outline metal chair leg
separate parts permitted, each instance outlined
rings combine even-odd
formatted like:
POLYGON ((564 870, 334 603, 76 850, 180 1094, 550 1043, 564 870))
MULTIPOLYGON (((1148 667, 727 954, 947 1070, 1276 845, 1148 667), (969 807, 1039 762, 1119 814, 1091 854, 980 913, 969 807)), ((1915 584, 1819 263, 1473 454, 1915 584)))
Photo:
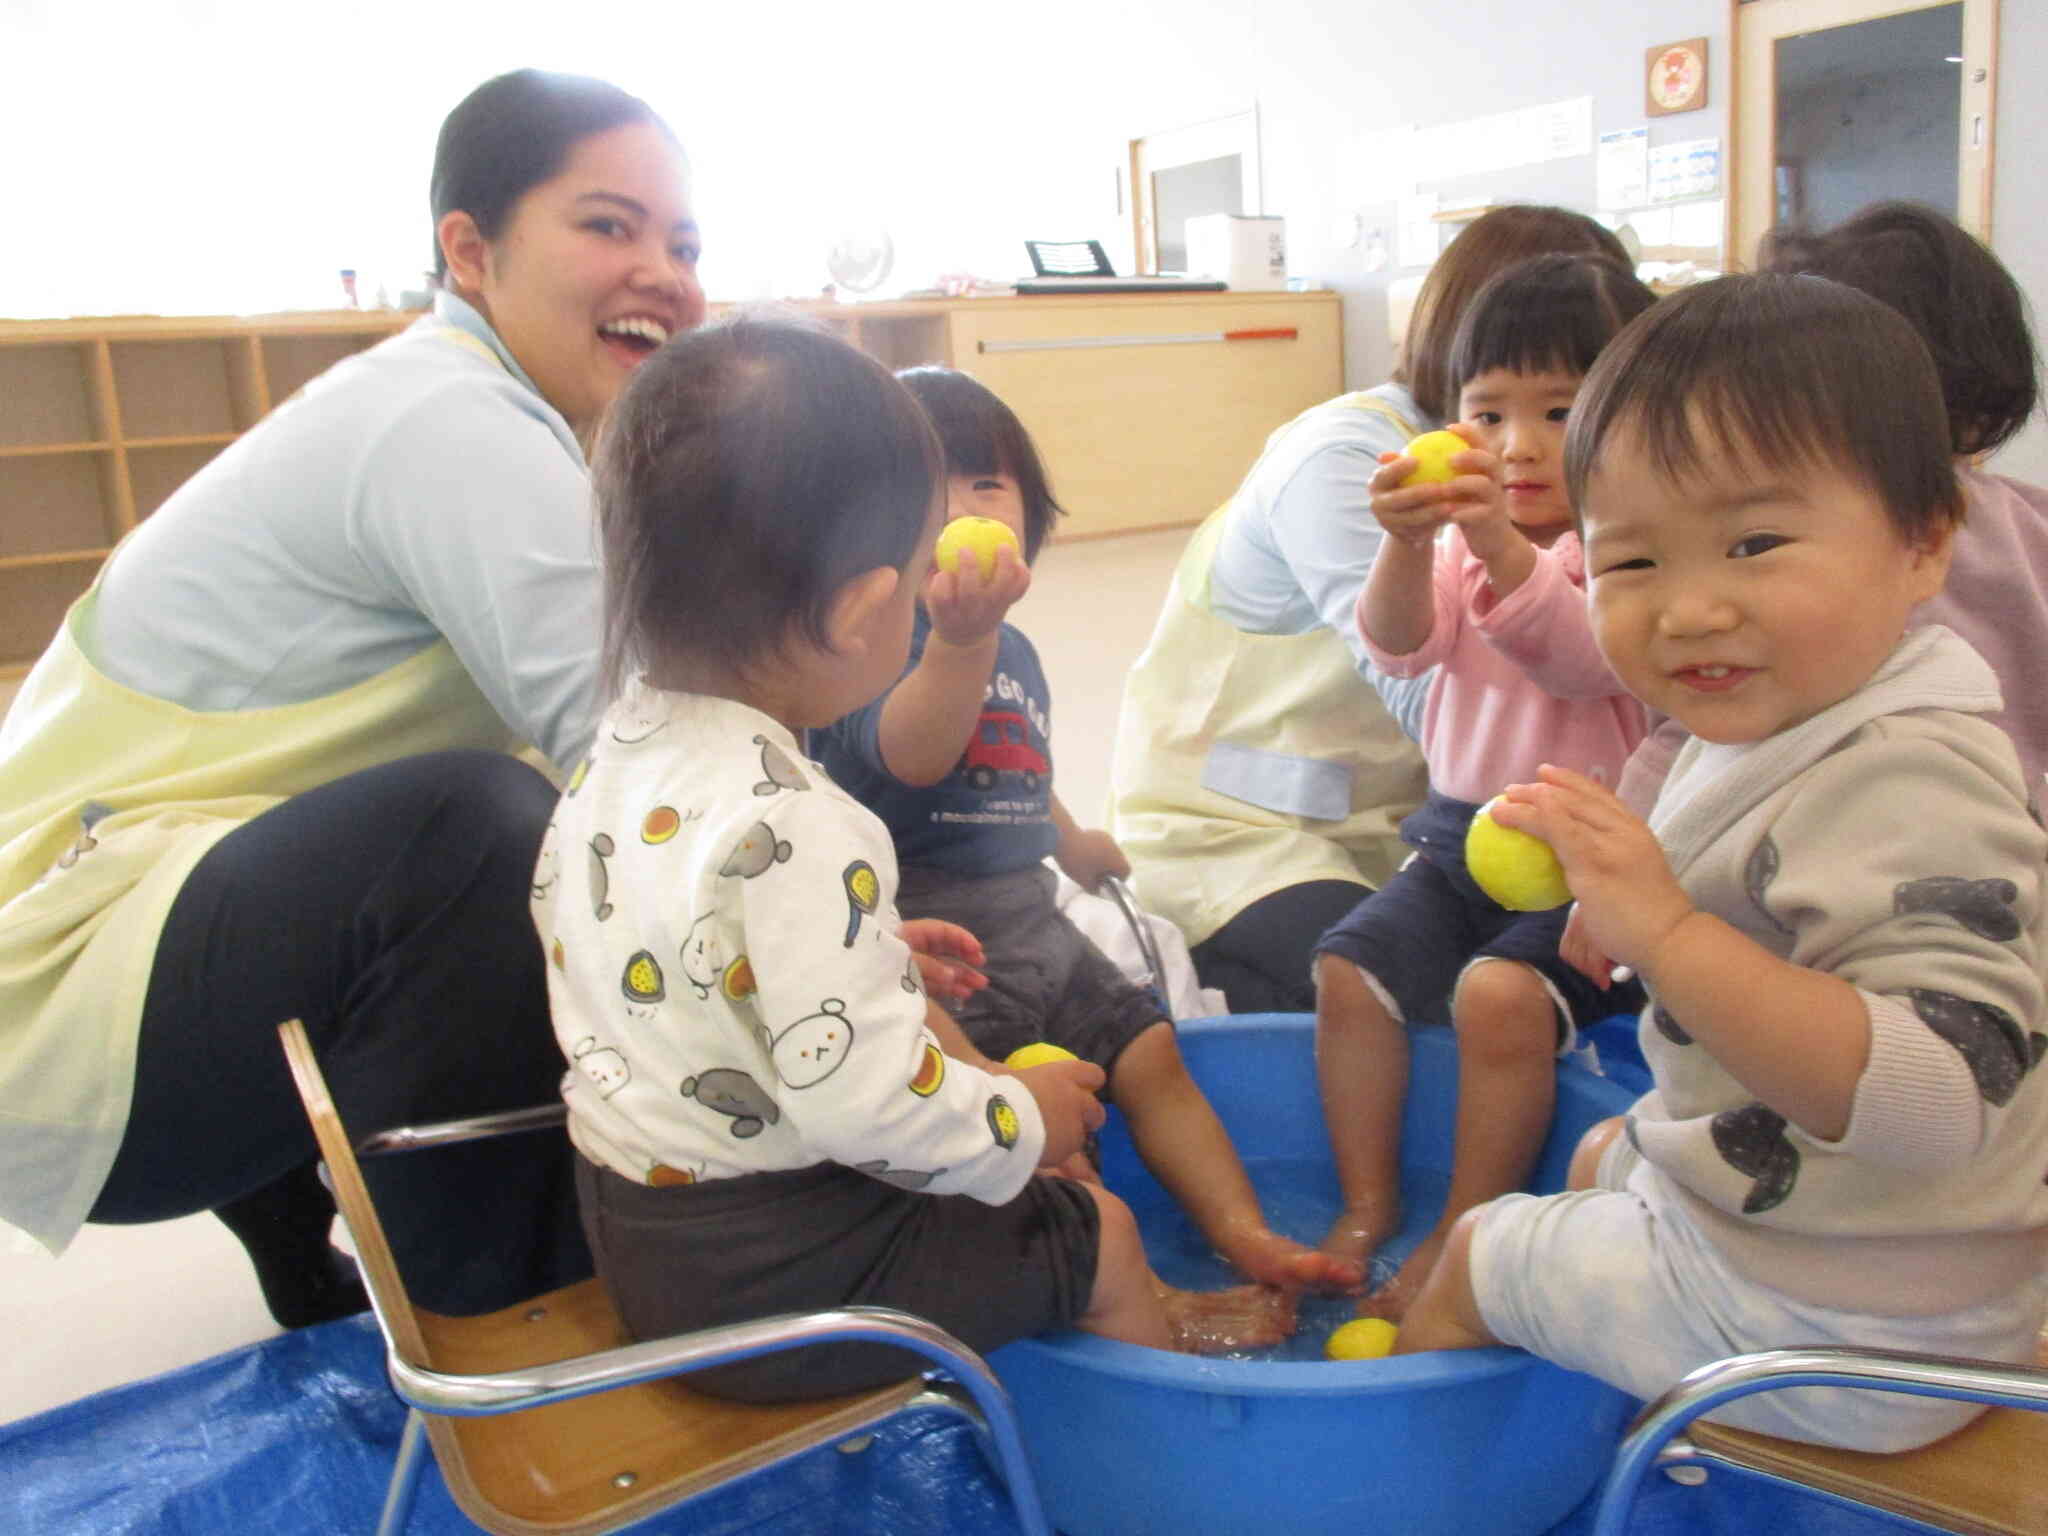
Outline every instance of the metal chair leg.
POLYGON ((424 1468, 426 1440, 424 1419, 418 1409, 408 1411, 386 1497, 377 1528, 377 1536, 400 1536, 408 1522, 418 1489, 419 1479, 424 1468))

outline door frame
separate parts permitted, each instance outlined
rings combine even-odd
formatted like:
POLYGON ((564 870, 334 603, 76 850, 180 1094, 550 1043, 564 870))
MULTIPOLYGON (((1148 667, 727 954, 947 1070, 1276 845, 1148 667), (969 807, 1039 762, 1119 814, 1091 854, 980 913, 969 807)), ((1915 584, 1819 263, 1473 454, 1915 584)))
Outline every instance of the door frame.
POLYGON ((1238 112, 1131 139, 1128 145, 1135 269, 1141 275, 1155 272, 1158 265, 1156 215, 1151 179, 1153 172, 1231 155, 1241 157, 1243 214, 1263 213, 1263 198, 1259 112, 1256 103, 1238 112))
MULTIPOLYGON (((1725 246, 1732 271, 1753 267, 1759 240, 1775 220, 1775 42, 1780 38, 1934 7, 1950 0, 1730 0, 1729 33, 1734 54, 1730 122, 1732 181, 1725 246)), ((1958 132, 1958 224, 1988 244, 1991 240, 1999 11, 2000 0, 1963 0, 1963 74, 1958 132)))

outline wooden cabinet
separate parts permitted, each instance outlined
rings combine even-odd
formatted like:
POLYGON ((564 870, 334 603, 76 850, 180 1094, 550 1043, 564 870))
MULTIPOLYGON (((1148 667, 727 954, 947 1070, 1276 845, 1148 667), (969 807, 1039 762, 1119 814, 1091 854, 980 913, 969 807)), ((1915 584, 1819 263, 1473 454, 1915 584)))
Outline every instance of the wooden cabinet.
MULTIPOLYGON (((1034 437, 1068 517, 1060 536, 1091 536, 1195 522, 1230 494, 1274 426, 1342 388, 1340 304, 1335 294, 1223 293, 1062 296, 802 306, 892 368, 944 362, 978 377, 1014 408, 1034 437)), ((69 604, 88 587, 110 547, 223 448, 323 369, 412 322, 409 313, 347 312, 188 320, 154 317, 0 323, 0 677, 20 675, 43 649, 69 604)))
POLYGON ((1224 502, 1250 468, 1274 427, 1342 390, 1340 301, 1336 294, 1249 293, 1114 295, 986 301, 958 307, 948 316, 952 363, 987 385, 1017 412, 1040 449, 1056 494, 1071 515, 1060 527, 1063 538, 1193 523, 1224 502))

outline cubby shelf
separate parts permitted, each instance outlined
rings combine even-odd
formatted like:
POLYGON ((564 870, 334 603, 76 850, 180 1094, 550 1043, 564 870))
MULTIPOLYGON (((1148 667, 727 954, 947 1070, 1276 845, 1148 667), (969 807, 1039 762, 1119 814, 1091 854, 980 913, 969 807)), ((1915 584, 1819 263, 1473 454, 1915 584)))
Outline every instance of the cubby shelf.
MULTIPOLYGON (((1203 293, 996 298, 799 305, 890 368, 945 362, 977 376, 1011 404, 1034 437, 1069 515, 1062 536, 1088 536, 1196 521, 1226 497, 1275 425, 1341 389, 1341 305, 1332 293, 1203 293)), ((107 552, 215 455, 325 369, 408 325, 416 315, 393 311, 343 311, 226 318, 126 317, 0 322, 0 677, 20 676, 44 649, 70 603, 89 586, 107 552)))
POLYGON ((396 312, 349 312, 218 319, 143 317, 0 323, 0 676, 21 674, 44 647, 66 607, 88 587, 109 549, 205 463, 318 372, 409 323, 413 316, 396 312))

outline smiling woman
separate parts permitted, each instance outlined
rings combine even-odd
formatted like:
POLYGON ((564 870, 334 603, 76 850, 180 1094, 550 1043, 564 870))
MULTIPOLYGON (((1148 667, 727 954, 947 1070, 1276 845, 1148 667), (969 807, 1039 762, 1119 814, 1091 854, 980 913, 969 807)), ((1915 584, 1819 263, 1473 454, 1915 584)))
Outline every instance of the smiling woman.
MULTIPOLYGON (((135 1224, 212 1208, 247 1246, 273 1314, 290 1327, 361 1308, 361 1286, 326 1238, 333 1213, 273 1035, 282 1018, 305 1019, 346 1117, 366 1128, 541 1102, 560 1076, 526 895, 555 790, 511 753, 529 743, 565 769, 585 752, 598 709, 599 590, 582 443, 643 357, 705 312, 681 148, 645 103, 601 81, 524 70, 478 86, 441 126, 432 201, 442 283, 432 315, 317 379, 189 481, 116 551, 25 682, 0 734, 0 1118, 0 1217, 59 1251, 86 1221, 135 1224)), ((446 1313, 482 1310, 587 1272, 563 1139, 530 1136, 504 1153, 462 1149, 399 1175, 379 1200, 415 1298, 446 1313), (422 1245, 471 1265, 437 1267, 422 1245)))

